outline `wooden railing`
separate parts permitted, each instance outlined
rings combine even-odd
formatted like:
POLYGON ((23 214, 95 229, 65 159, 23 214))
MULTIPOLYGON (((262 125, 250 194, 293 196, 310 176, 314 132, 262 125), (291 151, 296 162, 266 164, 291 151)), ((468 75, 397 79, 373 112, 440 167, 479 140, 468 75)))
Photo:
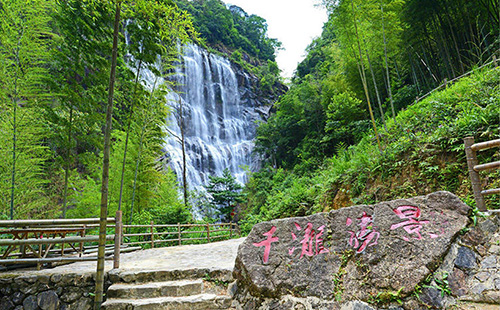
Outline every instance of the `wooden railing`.
MULTIPOLYGON (((44 220, 6 220, 0 221, 0 236, 4 236, 0 240, 1 254, 0 265, 15 264, 24 264, 37 263, 38 270, 44 263, 91 261, 97 261, 97 254, 84 255, 86 251, 93 252, 91 247, 96 247, 99 238, 98 234, 99 218, 89 218, 85 219, 66 219, 44 220), (96 231, 97 235, 89 235, 88 232, 96 231), (73 254, 70 256, 65 254, 73 254)), ((107 241, 114 241, 111 247, 120 249, 120 238, 116 238, 116 233, 121 231, 121 221, 116 221, 116 218, 107 218, 108 230, 114 230, 114 234, 109 234, 105 237, 107 241)), ((119 252, 113 251, 112 255, 105 259, 114 260, 115 269, 119 267, 119 252)))
MULTIPOLYGON (((500 147, 500 139, 478 143, 474 143, 474 137, 465 137, 464 142, 469 174, 471 181, 477 208, 481 211, 486 211, 487 209, 485 203, 484 196, 500 193, 500 188, 483 190, 481 183, 479 172, 487 170, 498 169, 500 168, 500 161, 481 164, 478 163, 477 152, 480 151, 496 147, 500 147)), ((490 212, 499 212, 500 210, 490 210, 490 212)))
MULTIPOLYGON (((95 218, 82 219, 32 220, 12 220, 0 221, 0 265, 19 264, 36 264, 38 269, 44 264, 51 263, 61 263, 85 261, 97 261, 97 247, 99 224, 99 219, 95 218)), ((121 212, 117 211, 115 218, 107 218, 107 233, 106 260, 113 260, 113 268, 119 268, 120 260, 120 252, 126 252, 138 250, 144 247, 157 247, 207 242, 230 238, 241 234, 238 225, 234 223, 206 224, 187 224, 165 225, 150 223, 150 225, 123 225, 121 219, 121 212), (125 228, 128 232, 123 234, 125 228)))
POLYGON ((123 234, 124 239, 123 244, 128 246, 135 245, 148 245, 153 249, 157 244, 172 245, 181 245, 183 244, 203 241, 210 242, 222 239, 231 238, 236 235, 240 235, 238 224, 232 223, 206 224, 175 224, 167 225, 155 224, 152 221, 150 225, 123 225, 124 230, 128 232, 123 234), (142 230, 142 232, 134 233, 130 233, 131 230, 142 230))

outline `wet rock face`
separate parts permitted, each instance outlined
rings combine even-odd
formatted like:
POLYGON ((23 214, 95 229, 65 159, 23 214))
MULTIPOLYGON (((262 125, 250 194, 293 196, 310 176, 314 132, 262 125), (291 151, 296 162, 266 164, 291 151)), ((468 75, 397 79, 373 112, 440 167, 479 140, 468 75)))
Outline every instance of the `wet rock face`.
POLYGON ((468 223, 468 207, 452 194, 447 192, 437 192, 425 196, 379 203, 375 205, 360 205, 301 218, 291 218, 262 223, 255 226, 246 240, 239 248, 234 274, 239 286, 254 296, 278 298, 289 294, 300 297, 313 296, 328 300, 359 300, 366 301, 381 292, 400 292, 401 296, 407 295, 433 271, 437 268, 461 229, 468 223))

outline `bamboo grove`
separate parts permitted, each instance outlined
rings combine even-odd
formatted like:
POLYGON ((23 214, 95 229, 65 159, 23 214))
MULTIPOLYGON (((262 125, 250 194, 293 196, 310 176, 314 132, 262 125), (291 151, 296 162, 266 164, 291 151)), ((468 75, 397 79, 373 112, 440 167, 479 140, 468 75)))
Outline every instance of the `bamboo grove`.
MULTIPOLYGON (((114 6, 112 2, 85 0, 62 1, 30 0, 23 1, 8 0, 0 2, 0 153, 3 159, 0 164, 0 216, 5 219, 71 217, 97 217, 99 213, 105 119, 110 67, 114 14, 114 6)), ((170 86, 165 83, 146 85, 142 79, 143 71, 148 70, 159 75, 169 72, 179 55, 178 45, 198 37, 190 17, 170 1, 141 1, 123 2, 121 9, 121 22, 115 85, 110 154, 109 213, 122 208, 125 219, 144 221, 159 216, 176 223, 185 221, 189 216, 178 196, 176 177, 159 159, 165 133, 164 129, 168 111, 165 95, 170 86)))

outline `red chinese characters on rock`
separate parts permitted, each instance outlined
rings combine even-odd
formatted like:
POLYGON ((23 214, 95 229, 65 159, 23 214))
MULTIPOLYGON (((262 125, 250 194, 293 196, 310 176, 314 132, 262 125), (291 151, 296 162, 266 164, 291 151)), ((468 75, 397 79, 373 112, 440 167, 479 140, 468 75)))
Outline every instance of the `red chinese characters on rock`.
MULTIPOLYGON (((363 212, 362 216, 356 219, 359 221, 358 225, 360 228, 357 232, 351 231, 347 231, 351 235, 349 241, 349 245, 355 249, 356 249, 356 253, 360 253, 364 251, 368 246, 373 246, 377 244, 380 236, 380 233, 375 230, 377 228, 373 226, 373 217, 369 215, 365 212, 363 212)), ((353 222, 351 218, 347 218, 346 223, 347 227, 351 226, 352 222, 353 222)))
POLYGON ((278 242, 279 238, 277 237, 272 237, 276 230, 276 228, 274 225, 269 231, 263 234, 263 235, 267 237, 267 239, 262 241, 258 243, 253 243, 254 246, 259 247, 264 247, 263 263, 267 263, 268 261, 271 248, 271 243, 276 242, 278 242))
POLYGON ((445 235, 445 231, 450 225, 450 224, 446 216, 442 210, 439 214, 438 212, 431 211, 429 215, 430 215, 431 223, 435 226, 439 226, 439 231, 435 231, 435 233, 429 232, 428 234, 431 239, 439 238, 440 237, 445 235))
MULTIPOLYGON (((313 228, 313 224, 308 222, 304 231, 304 238, 300 242, 302 245, 301 255, 300 255, 299 259, 305 255, 311 257, 316 255, 325 253, 329 253, 328 249, 324 248, 322 236, 323 236, 325 225, 320 226, 317 230, 317 233, 313 228)), ((294 223, 295 227, 297 231, 301 231, 302 227, 298 223, 294 223)), ((289 256, 294 255, 295 247, 289 248, 289 256)), ((297 236, 293 232, 291 233, 293 241, 297 240, 297 236)))
MULTIPOLYGON (((389 229, 394 230, 401 227, 409 234, 414 235, 412 239, 421 240, 422 236, 420 231, 424 225, 430 222, 425 220, 423 221, 418 219, 421 215, 421 209, 415 206, 406 205, 402 205, 392 211, 401 219, 406 221, 391 225, 393 226, 389 229)), ((403 236, 402 238, 406 241, 410 241, 409 237, 403 236)))

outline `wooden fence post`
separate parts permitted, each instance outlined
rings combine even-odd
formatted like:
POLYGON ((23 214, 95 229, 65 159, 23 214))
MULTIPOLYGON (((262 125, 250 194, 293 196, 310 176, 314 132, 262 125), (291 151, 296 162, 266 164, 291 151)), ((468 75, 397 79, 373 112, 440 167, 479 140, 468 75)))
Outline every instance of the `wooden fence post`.
POLYGON ((206 224, 207 234, 207 240, 209 244, 210 242, 210 227, 208 223, 206 224))
MULTIPOLYGON (((85 243, 81 242, 79 244, 79 257, 81 257, 83 253, 84 248, 84 244, 85 243)), ((86 226, 84 223, 82 231, 81 230, 80 235, 82 238, 85 237, 86 233, 86 226)))
POLYGON ((113 269, 118 269, 120 264, 120 252, 122 233, 123 228, 122 223, 122 212, 123 211, 120 210, 116 211, 115 222, 115 233, 114 248, 113 265, 113 269))
POLYGON ((486 211, 486 208, 484 198, 481 193, 482 189, 478 172, 474 170, 474 166, 478 164, 476 153, 471 147, 474 143, 474 137, 465 137, 464 140, 465 150, 467 161, 469 175, 470 177, 477 208, 481 211, 486 211))
POLYGON ((181 245, 182 241, 181 231, 180 224, 180 223, 176 224, 178 225, 178 244, 181 245))
POLYGON ((230 230, 230 238, 232 238, 233 226, 232 222, 229 223, 230 228, 229 226, 230 230))
POLYGON ((154 248, 154 223, 152 220, 150 224, 151 224, 150 232, 151 234, 151 248, 154 248))

